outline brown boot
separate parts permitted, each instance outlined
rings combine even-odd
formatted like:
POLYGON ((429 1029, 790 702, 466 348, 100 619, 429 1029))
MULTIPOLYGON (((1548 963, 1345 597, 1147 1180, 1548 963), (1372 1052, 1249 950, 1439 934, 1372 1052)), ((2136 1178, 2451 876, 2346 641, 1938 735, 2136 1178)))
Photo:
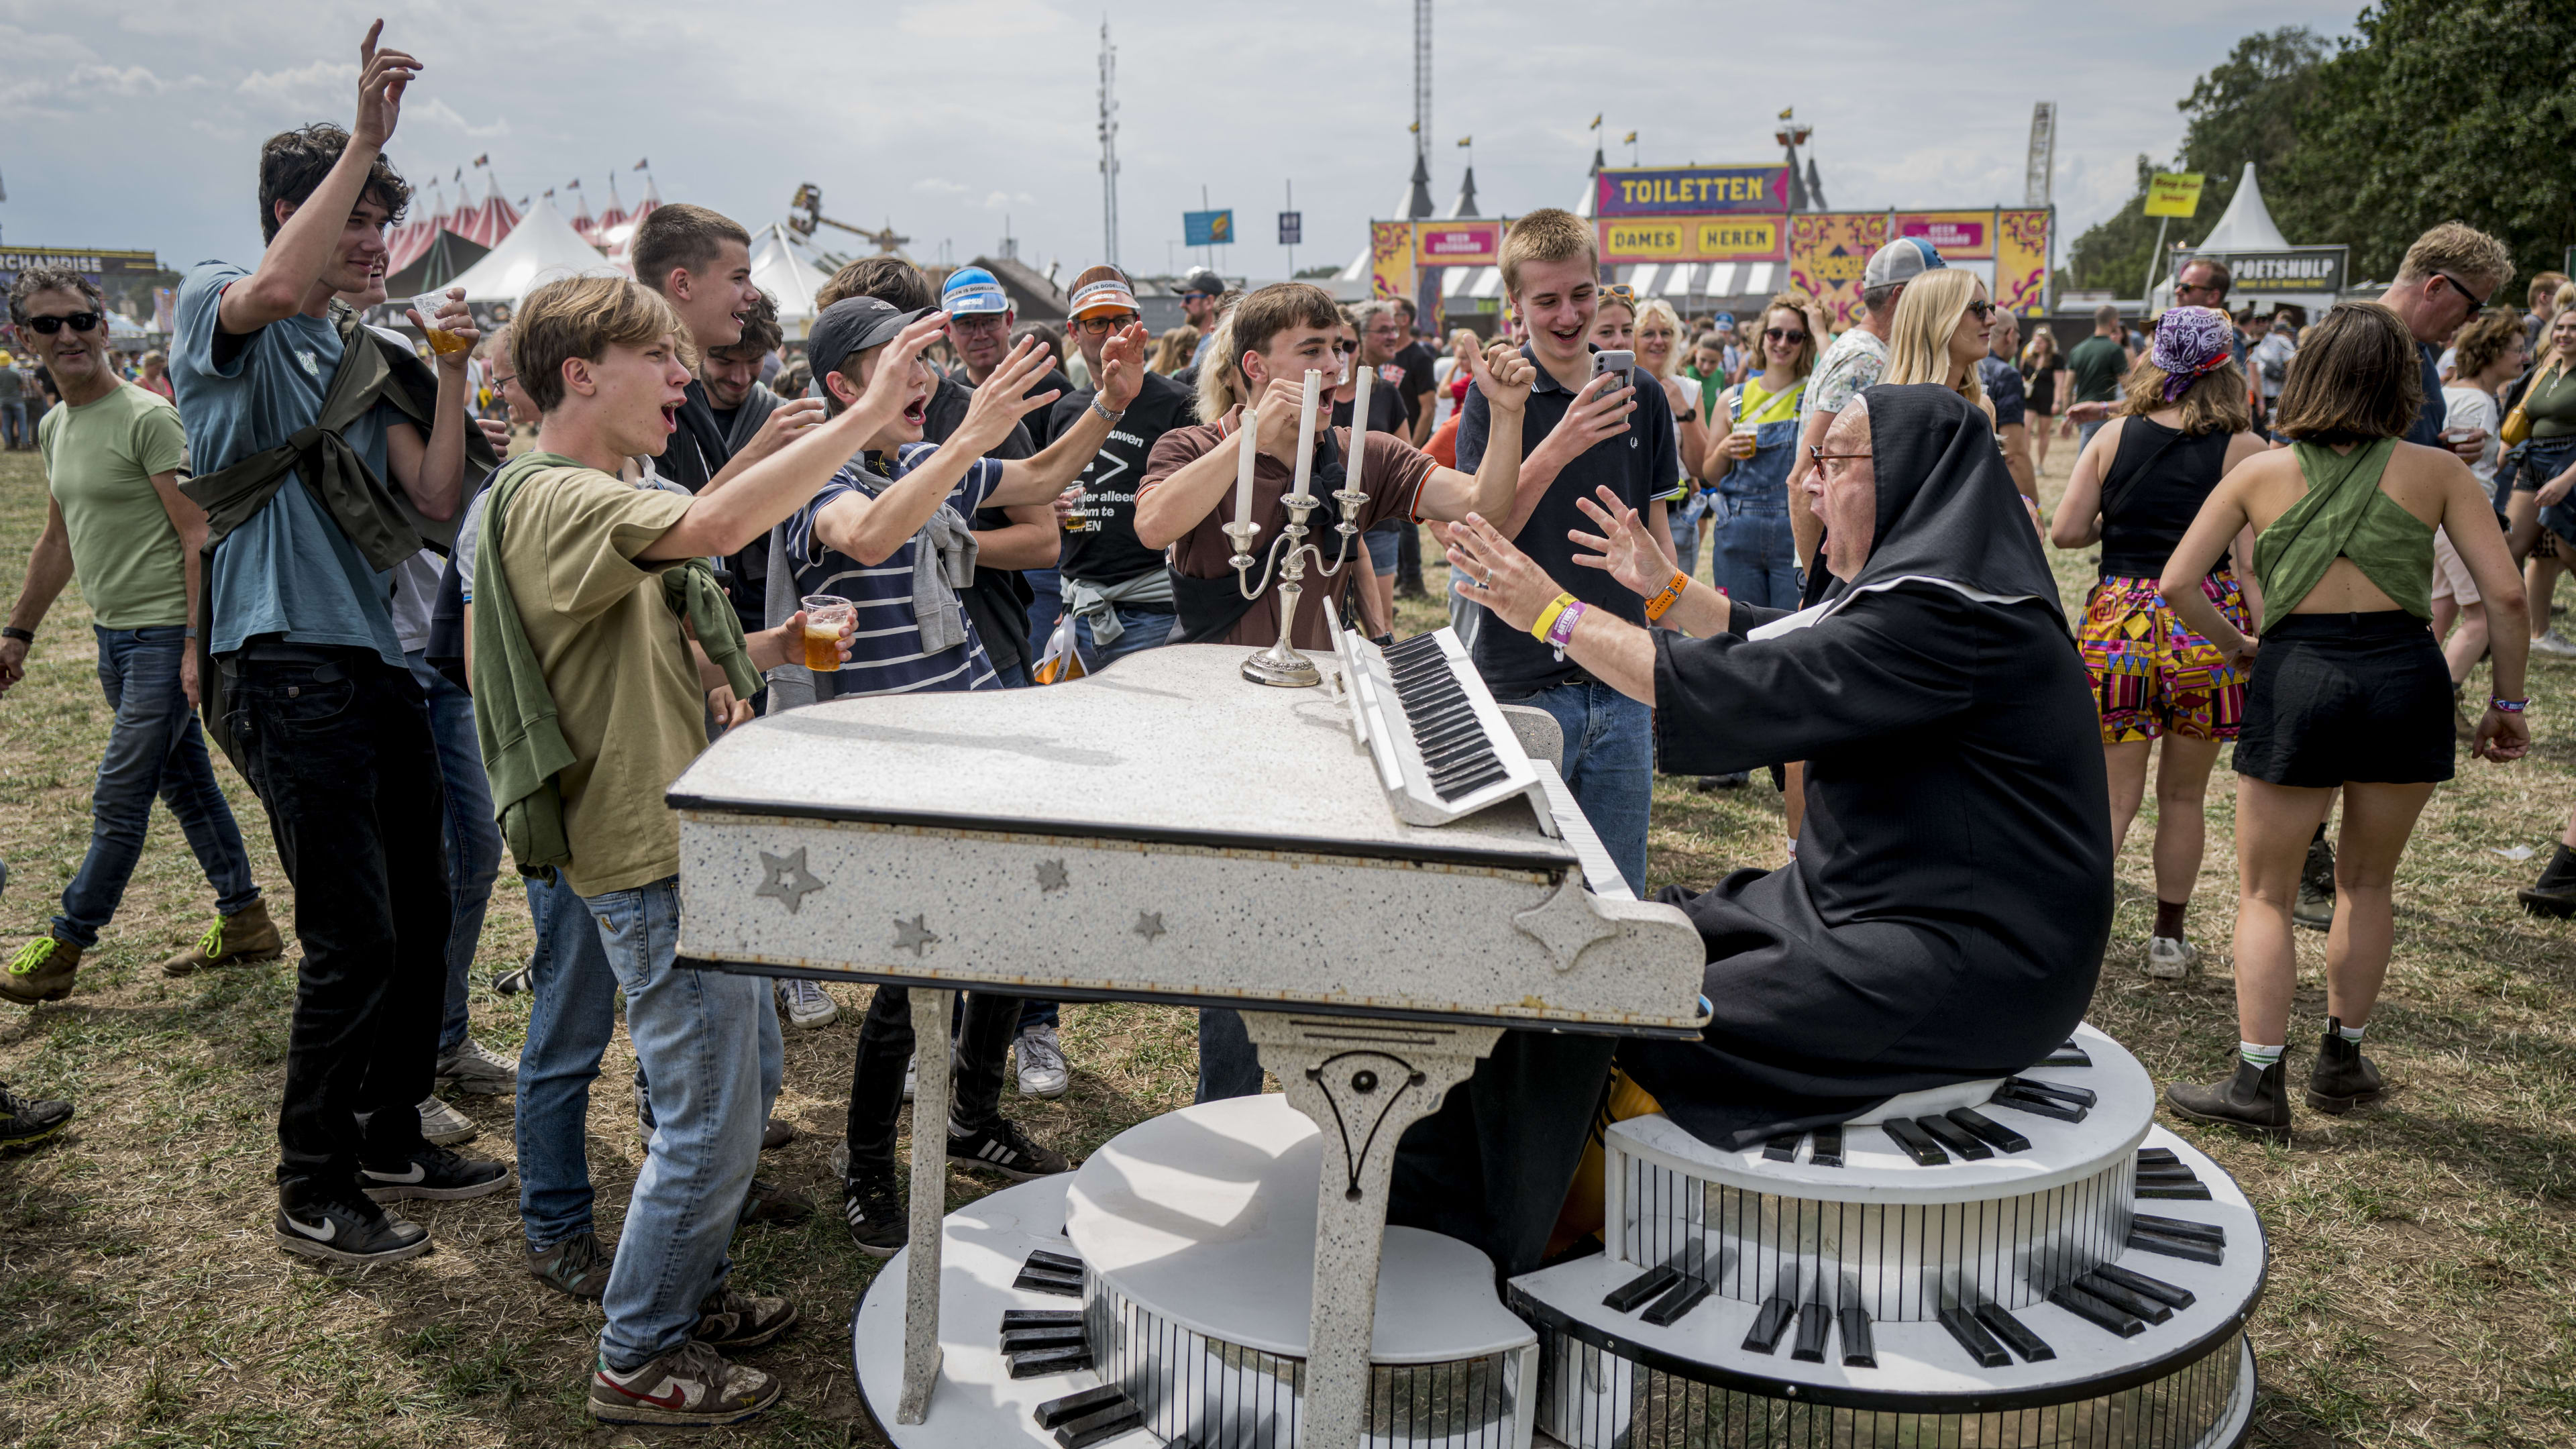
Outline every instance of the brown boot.
POLYGON ((2330 1016, 2305 1096, 2307 1105, 2317 1111, 2338 1115, 2380 1099, 2385 1082, 2378 1068, 2362 1054, 2359 1043, 2345 1040, 2340 1034, 2340 1020, 2330 1016))
POLYGON ((72 989, 83 947, 50 934, 28 942, 12 957, 0 975, 0 995, 13 1002, 29 1005, 66 998, 72 989))
POLYGON ((2275 1141, 2286 1142, 2290 1136, 2291 1115, 2286 1090, 2284 1061, 2260 1069, 2239 1057, 2234 1075, 2229 1080, 2208 1085, 2176 1084, 2165 1089, 2167 1106, 2177 1115, 2198 1123, 2235 1127, 2275 1141))
POLYGON ((203 968, 277 958, 282 952, 283 940, 270 916, 263 896, 229 916, 223 916, 189 948, 161 963, 165 976, 181 977, 203 968))

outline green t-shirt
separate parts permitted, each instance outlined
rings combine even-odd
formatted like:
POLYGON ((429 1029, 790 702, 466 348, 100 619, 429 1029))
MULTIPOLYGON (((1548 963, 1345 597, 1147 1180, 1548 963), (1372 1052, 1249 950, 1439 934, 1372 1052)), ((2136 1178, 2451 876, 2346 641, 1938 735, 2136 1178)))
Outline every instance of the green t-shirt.
POLYGON ((574 891, 585 898, 646 885, 678 873, 680 832, 663 796, 674 779, 706 746, 704 694, 680 620, 665 602, 659 565, 634 561, 687 512, 689 497, 630 485, 593 468, 567 467, 538 470, 519 486, 504 521, 500 559, 525 632, 556 706, 559 727, 576 760, 559 775, 570 858, 563 871, 574 891))
POLYGON ((2576 434, 2576 368, 2561 366, 2552 369, 2530 388, 2522 404, 2532 438, 2555 438, 2576 434))
POLYGON ((2119 380, 2128 366, 2128 353, 2115 339, 2097 335, 2078 343, 2068 354, 2067 365, 2074 384, 2073 400, 2079 402, 2115 400, 2119 394, 2119 380))
POLYGON ((188 469, 186 446, 179 414, 169 401, 130 383, 122 383, 103 398, 78 407, 58 406, 46 412, 37 429, 51 493, 64 518, 76 576, 99 627, 116 630, 185 625, 187 621, 184 563, 180 538, 151 480, 154 474, 188 469))

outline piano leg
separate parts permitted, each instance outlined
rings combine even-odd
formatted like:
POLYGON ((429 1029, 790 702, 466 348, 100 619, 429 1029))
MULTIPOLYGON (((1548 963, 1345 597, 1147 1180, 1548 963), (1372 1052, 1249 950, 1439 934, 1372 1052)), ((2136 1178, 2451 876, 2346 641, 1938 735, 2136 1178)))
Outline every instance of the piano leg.
POLYGON ((916 1034, 910 1221, 905 1307, 905 1341, 897 1420, 903 1425, 924 1423, 941 1364, 939 1329, 945 1185, 947 1178, 947 1124, 951 1107, 948 1025, 955 993, 947 990, 909 987, 911 1012, 916 1034))
POLYGON ((1317 1123, 1323 1140, 1309 1346, 1298 1441, 1308 1449, 1354 1449, 1360 1442, 1368 1391, 1376 1290, 1394 1152, 1406 1127, 1437 1109, 1448 1089, 1465 1080, 1499 1040, 1500 1027, 1467 1027, 1248 1011, 1242 1017, 1266 1067, 1282 1081, 1290 1103, 1317 1123))

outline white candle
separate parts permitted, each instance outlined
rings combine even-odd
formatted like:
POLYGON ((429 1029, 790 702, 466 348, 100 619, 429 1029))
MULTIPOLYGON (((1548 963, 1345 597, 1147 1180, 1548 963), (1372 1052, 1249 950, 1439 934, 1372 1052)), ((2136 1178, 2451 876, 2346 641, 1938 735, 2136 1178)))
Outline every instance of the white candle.
POLYGON ((1300 407, 1299 449, 1294 474, 1294 496, 1307 496, 1312 466, 1312 441, 1320 394, 1321 371, 1309 370, 1303 374, 1303 388, 1300 407))
POLYGON ((1257 450, 1255 445, 1256 431, 1254 410, 1248 404, 1243 410, 1239 426, 1238 469, 1235 493, 1235 520, 1238 524, 1250 522, 1257 450))
POLYGON ((1345 489, 1360 492, 1365 450, 1365 438, 1369 420, 1370 391, 1376 370, 1355 358, 1352 364, 1355 370, 1355 391, 1353 401, 1350 456, 1347 462, 1345 489))

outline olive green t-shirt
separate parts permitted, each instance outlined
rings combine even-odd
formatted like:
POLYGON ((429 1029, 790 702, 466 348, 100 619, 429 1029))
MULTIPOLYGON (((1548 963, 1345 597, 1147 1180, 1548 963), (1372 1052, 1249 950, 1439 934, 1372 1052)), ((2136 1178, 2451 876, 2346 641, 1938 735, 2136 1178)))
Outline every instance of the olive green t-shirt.
POLYGON ((588 898, 676 876, 679 863, 679 827, 663 796, 674 779, 705 748, 704 697, 680 618, 666 605, 658 565, 634 561, 679 520, 692 503, 689 497, 636 486, 588 468, 554 468, 533 473, 519 488, 504 520, 499 560, 558 712, 558 724, 576 759, 559 777, 571 858, 563 873, 575 893, 588 898))
POLYGON ((2115 340, 2097 334, 2080 342, 2068 353, 2068 369, 2074 382, 2074 401, 2108 401, 2119 397, 2119 380, 2126 370, 2129 360, 2126 350, 2115 340))
POLYGON ((187 470, 187 453, 180 417, 169 401, 130 383, 122 383, 106 396, 78 407, 58 406, 46 412, 37 429, 51 493, 64 518, 75 573, 98 627, 119 631, 188 623, 182 543, 152 482, 152 474, 187 470))

